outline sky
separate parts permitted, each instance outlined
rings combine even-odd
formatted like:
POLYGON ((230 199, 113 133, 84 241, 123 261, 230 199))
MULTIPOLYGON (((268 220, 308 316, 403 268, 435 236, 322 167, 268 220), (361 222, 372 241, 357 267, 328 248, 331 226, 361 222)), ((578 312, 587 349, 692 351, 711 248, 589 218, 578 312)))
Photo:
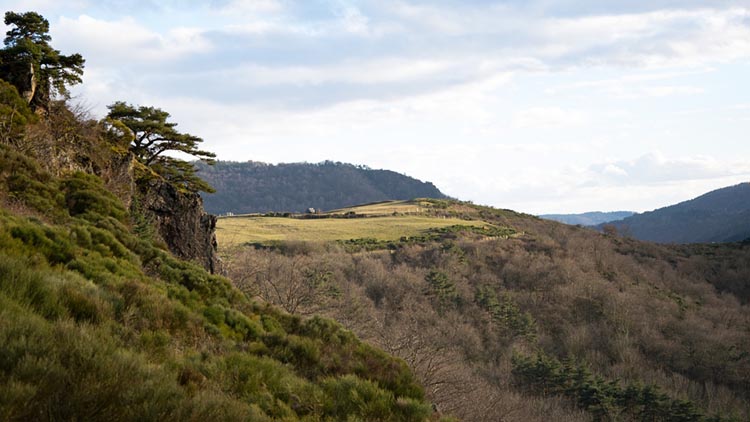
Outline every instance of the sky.
POLYGON ((73 88, 74 101, 84 104, 97 118, 106 115, 106 106, 118 100, 165 109, 181 130, 204 138, 202 148, 216 153, 219 159, 236 161, 291 162, 341 161, 397 171, 436 184, 444 193, 463 200, 536 214, 626 210, 641 212, 683 201, 717 188, 750 180, 750 0, 607 0, 453 1, 449 0, 0 0, 4 10, 41 12, 51 23, 52 45, 64 54, 81 53, 86 59, 84 83, 73 88))

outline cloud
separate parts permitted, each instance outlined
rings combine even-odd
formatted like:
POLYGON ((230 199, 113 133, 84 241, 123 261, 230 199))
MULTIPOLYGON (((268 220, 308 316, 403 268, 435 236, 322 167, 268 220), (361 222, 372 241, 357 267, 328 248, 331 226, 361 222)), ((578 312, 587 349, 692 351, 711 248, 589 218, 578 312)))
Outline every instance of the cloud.
POLYGON ((175 27, 162 34, 138 24, 133 18, 127 17, 114 21, 97 19, 84 14, 74 19, 62 17, 51 31, 56 44, 81 52, 88 60, 111 67, 126 65, 130 68, 140 66, 157 64, 198 53, 205 53, 214 47, 203 35, 203 31, 197 28, 183 27, 175 27))
POLYGON ((513 118, 513 122, 516 127, 523 128, 561 128, 581 126, 585 124, 588 120, 588 116, 585 112, 578 110, 570 110, 557 107, 534 107, 517 112, 513 118))
POLYGON ((255 15, 261 13, 277 13, 282 11, 284 7, 281 1, 277 0, 229 0, 231 1, 219 2, 214 7, 221 13, 231 15, 255 15))
POLYGON ((617 177, 626 177, 628 176, 628 172, 622 168, 614 164, 609 163, 603 168, 602 173, 607 175, 611 175, 617 177))
MULTIPOLYGON (((293 109, 323 107, 342 102, 419 96, 481 81, 511 71, 520 74, 559 72, 588 66, 609 67, 642 67, 684 64, 697 65, 750 57, 750 11, 740 8, 637 11, 623 14, 555 16, 542 15, 532 7, 510 2, 435 2, 316 0, 306 4, 278 0, 214 1, 196 10, 206 13, 205 22, 169 22, 164 29, 144 26, 132 17, 107 20, 83 14, 75 18, 62 17, 54 29, 55 42, 90 59, 89 65, 117 74, 138 75, 138 88, 167 96, 181 95, 188 90, 195 98, 218 98, 235 103, 249 103, 293 109), (161 70, 142 78, 142 67, 161 70)), ((670 83, 640 83, 637 87, 625 80, 595 87, 621 99, 657 98, 678 95, 695 95, 705 92, 701 86, 670 83)), ((538 106, 534 109, 519 112, 514 123, 518 126, 570 127, 586 123, 584 115, 538 106)), ((177 10, 177 3, 169 2, 165 8, 177 10)), ((178 19, 185 14, 172 13, 178 19)))
POLYGON ((524 167, 514 167, 512 172, 489 172, 478 178, 483 170, 477 170, 474 174, 475 178, 462 180, 460 176, 451 176, 460 179, 448 185, 442 184, 439 176, 427 179, 435 181, 438 187, 449 186, 477 202, 538 214, 543 213, 630 210, 639 212, 651 210, 690 199, 710 191, 750 180, 750 165, 740 161, 735 162, 707 157, 667 158, 655 153, 645 155, 633 160, 596 163, 582 168, 545 166, 543 162, 535 164, 530 160, 523 159, 524 167))
POLYGON ((552 188, 520 189, 518 193, 526 192, 526 195, 517 196, 515 192, 511 192, 503 197, 498 197, 496 203, 505 205, 510 208, 536 214, 551 213, 578 213, 592 211, 611 211, 626 210, 638 212, 644 212, 671 205, 697 197, 710 191, 748 181, 750 178, 743 176, 728 176, 719 178, 684 181, 652 185, 610 186, 598 186, 580 187, 572 189, 556 190, 552 188))
POLYGON ((649 67, 675 65, 697 65, 719 61, 733 60, 750 57, 750 27, 746 24, 750 13, 746 8, 719 10, 712 9, 694 10, 659 10, 645 13, 542 19, 539 26, 541 46, 551 60, 574 65, 644 66, 649 67))
POLYGON ((206 148, 219 153, 220 158, 278 161, 334 159, 390 168, 432 181, 454 196, 524 211, 555 211, 628 208, 642 210, 650 205, 635 206, 640 191, 646 205, 670 197, 746 177, 748 148, 739 142, 747 131, 747 107, 729 110, 727 104, 747 103, 730 83, 741 84, 750 54, 750 1, 650 0, 471 1, 443 0, 208 0, 162 1, 78 0, 75 9, 60 8, 53 1, 36 0, 64 15, 52 20, 54 45, 65 53, 80 52, 88 59, 83 90, 88 101, 103 105, 119 99, 168 109, 183 130, 206 138, 206 148), (676 114, 697 109, 706 119, 676 114), (674 138, 658 137, 669 129, 674 138), (604 154, 627 158, 601 159, 604 154), (658 148, 669 154, 647 153, 658 148), (716 117, 737 119, 726 123, 716 117))
POLYGON ((733 176, 750 175, 750 165, 743 161, 733 162, 720 161, 714 158, 702 156, 678 158, 666 158, 662 154, 655 152, 643 155, 633 160, 598 163, 590 166, 587 171, 588 175, 584 184, 590 186, 613 185, 631 185, 656 184, 719 178, 733 176))
POLYGON ((457 70, 453 63, 419 59, 411 60, 398 58, 386 59, 352 62, 348 61, 331 65, 317 66, 280 66, 274 67, 258 65, 249 65, 234 69, 235 73, 244 75, 248 85, 319 85, 328 83, 359 84, 367 85, 385 83, 418 82, 444 73, 449 69, 457 70))

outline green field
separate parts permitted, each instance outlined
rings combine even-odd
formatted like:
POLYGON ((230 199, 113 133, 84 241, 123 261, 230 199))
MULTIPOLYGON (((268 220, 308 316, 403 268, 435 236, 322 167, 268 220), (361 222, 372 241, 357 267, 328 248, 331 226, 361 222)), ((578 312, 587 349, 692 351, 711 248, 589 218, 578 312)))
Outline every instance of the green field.
POLYGON ((484 227, 487 223, 480 221, 470 221, 454 218, 444 218, 424 216, 389 216, 387 217, 345 219, 341 218, 303 219, 276 217, 240 217, 222 218, 218 220, 216 234, 221 249, 247 243, 266 243, 276 241, 330 241, 367 238, 389 241, 395 241, 404 236, 414 236, 425 234, 428 230, 456 225, 484 227))

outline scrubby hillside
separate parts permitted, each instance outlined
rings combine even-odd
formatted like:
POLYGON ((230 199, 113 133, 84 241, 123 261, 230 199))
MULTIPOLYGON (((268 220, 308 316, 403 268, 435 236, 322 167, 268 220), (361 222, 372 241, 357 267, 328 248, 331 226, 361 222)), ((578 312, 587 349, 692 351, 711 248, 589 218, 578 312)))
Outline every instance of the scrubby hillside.
POLYGON ((744 183, 710 192, 685 202, 636 215, 609 223, 622 234, 639 239, 663 243, 734 242, 750 238, 750 183, 744 183))
POLYGON ((106 119, 95 120, 65 102, 65 83, 79 82, 84 60, 79 55, 63 56, 49 45, 48 22, 37 13, 7 13, 5 23, 14 25, 1 52, 0 75, 16 85, 0 80, 0 390, 0 421, 70 420, 91 421, 298 421, 384 420, 389 421, 421 421, 438 419, 405 363, 362 341, 332 320, 319 317, 302 318, 254 299, 234 287, 227 279, 210 273, 215 263, 214 218, 204 213, 197 191, 211 189, 195 175, 193 165, 160 153, 175 150, 209 158, 213 154, 196 149, 201 138, 178 132, 164 110, 114 103, 106 119))
POLYGON ((140 216, 127 210, 97 176, 75 171, 59 178, 41 169, 37 163, 5 145, 0 145, 0 364, 0 419, 21 421, 39 419, 76 420, 341 420, 350 417, 389 420, 425 420, 432 412, 422 400, 423 392, 403 363, 371 347, 331 321, 319 318, 304 319, 248 299, 225 279, 208 274, 201 266, 178 260, 150 240, 153 227, 140 216))
MULTIPOLYGON (((332 218, 327 224, 328 233, 315 236, 329 241, 301 241, 305 229, 321 231, 323 226, 296 224, 286 240, 222 251, 233 280, 244 291, 262 297, 300 315, 321 314, 333 317, 358 334, 405 360, 426 388, 427 396, 442 410, 472 421, 566 421, 591 420, 686 421, 747 420, 750 415, 750 315, 748 289, 750 246, 743 244, 712 245, 676 248, 625 239, 512 212, 449 201, 422 201, 422 216, 438 223, 452 217, 464 222, 450 230, 427 230, 423 234, 395 237, 388 232, 381 242, 369 230, 361 230, 360 239, 347 218, 332 218)), ((237 226, 237 218, 219 219, 218 228, 237 226)), ((367 208, 349 210, 367 216, 367 208)), ((400 218, 371 216, 370 220, 400 218)))
POLYGON ((371 169, 344 163, 325 162, 316 164, 298 163, 273 165, 256 162, 218 162, 212 166, 198 164, 201 176, 217 190, 214 194, 203 194, 206 209, 213 214, 235 213, 302 212, 310 208, 329 210, 356 204, 387 200, 409 199, 421 197, 446 198, 432 183, 420 181, 392 171, 371 169))

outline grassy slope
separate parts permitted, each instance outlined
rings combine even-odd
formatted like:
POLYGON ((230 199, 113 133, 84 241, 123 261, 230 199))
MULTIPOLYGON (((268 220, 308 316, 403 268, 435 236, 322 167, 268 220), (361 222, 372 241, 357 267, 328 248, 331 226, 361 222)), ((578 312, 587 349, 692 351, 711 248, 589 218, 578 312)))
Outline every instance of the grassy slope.
POLYGON ((45 172, 33 161, 0 144, 0 358, 0 420, 255 420, 344 420, 348 418, 387 420, 426 420, 432 413, 405 364, 362 342, 330 320, 315 318, 304 320, 248 299, 225 279, 208 274, 199 266, 177 260, 149 240, 149 225, 129 213, 97 177, 78 173, 59 179, 45 172))

